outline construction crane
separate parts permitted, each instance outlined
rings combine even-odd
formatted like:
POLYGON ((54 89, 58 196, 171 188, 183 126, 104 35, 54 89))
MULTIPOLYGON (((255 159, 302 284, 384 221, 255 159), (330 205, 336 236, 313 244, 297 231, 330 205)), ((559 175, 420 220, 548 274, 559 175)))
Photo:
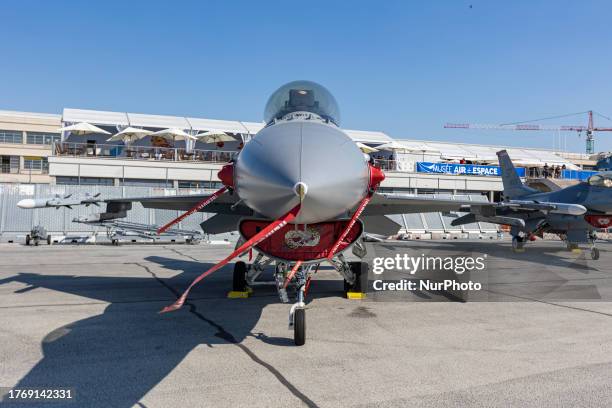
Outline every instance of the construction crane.
POLYGON ((484 124, 456 123, 446 123, 443 128, 458 129, 477 129, 500 130, 523 131, 548 131, 569 132, 574 131, 580 134, 585 131, 586 137, 586 154, 594 154, 594 136, 593 132, 606 131, 612 131, 612 127, 608 128, 594 126, 593 115, 595 114, 609 120, 612 119, 599 113, 589 110, 589 111, 549 117, 526 121, 503 124, 498 125, 484 124), (579 115, 588 114, 588 126, 576 126, 572 125, 556 126, 531 124, 539 121, 579 115))

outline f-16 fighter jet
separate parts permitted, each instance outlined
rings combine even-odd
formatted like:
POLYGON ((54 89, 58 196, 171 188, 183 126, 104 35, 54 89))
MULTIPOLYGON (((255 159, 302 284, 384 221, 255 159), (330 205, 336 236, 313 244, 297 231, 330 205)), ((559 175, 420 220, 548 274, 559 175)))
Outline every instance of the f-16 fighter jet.
POLYGON ((526 242, 546 232, 558 234, 566 242, 569 250, 579 249, 580 244, 589 244, 591 256, 594 260, 599 259, 599 251, 594 245, 597 230, 610 227, 612 223, 612 172, 603 172, 595 174, 584 182, 552 192, 540 192, 524 185, 518 176, 507 152, 503 150, 497 153, 502 172, 502 177, 504 189, 502 202, 469 207, 470 213, 454 220, 451 225, 461 225, 479 221, 511 225, 513 248, 517 251, 522 251, 526 242))
MULTIPOLYGON (((354 294, 365 292, 368 278, 368 264, 364 262, 348 262, 343 254, 349 247, 361 260, 365 255, 365 247, 362 242, 365 230, 376 234, 393 235, 400 227, 384 215, 393 214, 446 211, 470 211, 475 220, 486 215, 487 221, 507 223, 513 218, 517 237, 526 236, 525 227, 531 228, 531 218, 512 217, 517 214, 539 214, 545 219, 550 219, 550 214, 568 215, 576 218, 586 211, 580 204, 561 204, 551 196, 550 204, 520 196, 520 201, 476 206, 473 202, 394 194, 380 194, 376 191, 385 176, 381 170, 370 163, 354 142, 339 126, 339 111, 335 98, 323 87, 310 81, 296 81, 284 85, 272 94, 265 109, 265 127, 246 144, 233 162, 224 166, 217 175, 224 186, 213 194, 111 199, 105 200, 89 195, 79 204, 88 205, 105 202, 107 211, 87 217, 93 223, 125 217, 135 201, 147 208, 181 210, 187 212, 158 230, 162 232, 190 214, 200 211, 216 214, 201 224, 204 232, 214 234, 238 230, 241 237, 232 253, 196 278, 175 303, 161 310, 167 312, 181 308, 194 285, 240 256, 256 249, 258 255, 248 263, 240 261, 234 263, 232 292, 244 294, 251 290, 267 265, 275 265, 274 281, 283 302, 289 302, 289 296, 295 294, 296 301, 290 309, 289 324, 293 329, 295 345, 304 345, 306 336, 305 299, 311 277, 322 263, 330 263, 343 278, 346 292, 354 294)), ((23 208, 55 207, 79 205, 78 200, 57 198, 47 200, 24 200, 17 204, 23 208)), ((505 178, 505 183, 516 183, 515 178, 505 178)))

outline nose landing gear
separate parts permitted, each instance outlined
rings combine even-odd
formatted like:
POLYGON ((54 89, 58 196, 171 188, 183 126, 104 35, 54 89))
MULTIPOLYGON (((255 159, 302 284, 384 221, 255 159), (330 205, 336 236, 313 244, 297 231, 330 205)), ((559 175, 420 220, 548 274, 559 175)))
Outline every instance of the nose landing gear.
POLYGON ((288 284, 292 282, 296 291, 296 302, 291 307, 289 314, 289 329, 293 329, 294 335, 294 345, 301 346, 305 344, 306 334, 306 308, 305 299, 307 282, 313 270, 313 265, 307 265, 303 266, 298 263, 290 272, 286 265, 281 264, 277 268, 275 276, 280 299, 285 303, 289 303, 289 296, 287 292, 288 284), (290 274, 294 273, 293 278, 290 274), (289 279, 291 282, 287 282, 289 279))

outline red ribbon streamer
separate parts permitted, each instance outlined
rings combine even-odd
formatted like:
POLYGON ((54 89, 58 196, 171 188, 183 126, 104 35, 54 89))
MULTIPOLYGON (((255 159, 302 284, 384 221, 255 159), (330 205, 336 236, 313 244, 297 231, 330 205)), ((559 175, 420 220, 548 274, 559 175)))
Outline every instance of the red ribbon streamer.
POLYGON ((299 268, 301 266, 302 262, 301 260, 298 260, 288 275, 284 283, 284 288, 286 289, 291 280, 299 268))
POLYGON ((233 259, 271 236, 282 228, 288 223, 295 219, 300 209, 301 204, 299 204, 263 229, 246 242, 224 259, 197 277, 189 286, 177 300, 176 302, 171 305, 165 307, 159 312, 162 313, 178 310, 183 305, 191 289, 194 286, 204 278, 209 275, 218 270, 227 264, 233 259))
POLYGON ((168 229, 173 225, 181 221, 190 215, 200 210, 208 205, 215 200, 228 189, 224 186, 210 196, 203 200, 199 202, 193 207, 183 214, 177 218, 171 221, 157 230, 158 235, 164 232, 168 229))
POLYGON ((342 233, 333 246, 328 254, 327 259, 331 260, 337 251, 342 242, 346 237, 354 225, 373 196, 373 192, 370 192, 361 202, 342 233))

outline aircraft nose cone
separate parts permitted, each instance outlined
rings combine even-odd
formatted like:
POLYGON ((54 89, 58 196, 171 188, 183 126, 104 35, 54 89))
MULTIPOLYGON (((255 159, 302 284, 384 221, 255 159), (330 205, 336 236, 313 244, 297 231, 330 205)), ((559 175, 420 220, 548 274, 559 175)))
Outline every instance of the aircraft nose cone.
POLYGON ((295 222, 312 224, 333 219, 355 207, 367 191, 369 176, 367 164, 362 153, 348 136, 336 127, 317 122, 297 120, 277 123, 261 130, 243 149, 239 155, 235 164, 236 188, 237 194, 247 205, 258 213, 272 219, 276 219, 301 202, 302 206, 295 222))

